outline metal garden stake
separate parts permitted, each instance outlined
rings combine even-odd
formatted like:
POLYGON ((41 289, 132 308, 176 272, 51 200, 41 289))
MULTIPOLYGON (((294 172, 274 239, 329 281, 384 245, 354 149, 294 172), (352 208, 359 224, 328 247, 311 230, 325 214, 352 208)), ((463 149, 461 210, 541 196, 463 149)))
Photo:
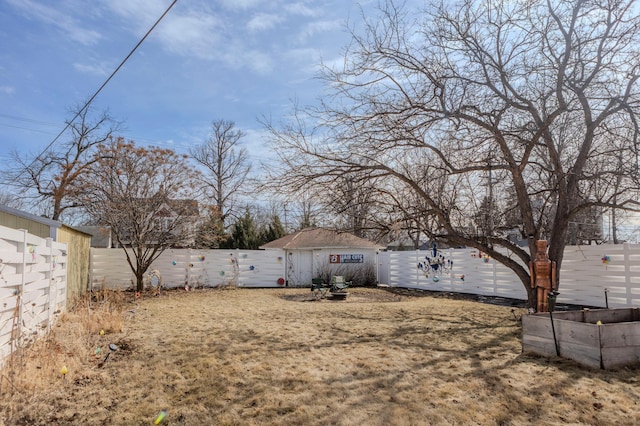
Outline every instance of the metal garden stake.
POLYGON ((553 312, 555 308, 557 296, 560 292, 552 291, 548 293, 548 305, 551 323, 554 342, 557 356, 560 356, 560 352, 556 335, 553 319, 553 312))

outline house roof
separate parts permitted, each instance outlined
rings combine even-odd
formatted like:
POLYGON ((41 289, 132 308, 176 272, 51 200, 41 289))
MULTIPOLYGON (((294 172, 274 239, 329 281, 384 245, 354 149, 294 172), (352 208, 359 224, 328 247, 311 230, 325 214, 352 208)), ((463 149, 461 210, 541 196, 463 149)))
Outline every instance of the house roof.
POLYGON ((169 207, 173 209, 174 211, 178 211, 182 210, 185 216, 199 216, 199 205, 197 200, 191 199, 169 199, 168 202, 169 207))
POLYGON ((383 246, 359 237, 349 233, 320 228, 307 228, 302 230, 265 244, 260 247, 262 249, 309 249, 332 248, 359 248, 381 249, 383 246))
MULTIPOLYGON (((177 212, 182 215, 187 216, 199 216, 199 204, 197 200, 191 199, 167 199, 165 203, 156 211, 156 216, 171 216, 172 210, 174 214, 177 212)), ((150 198, 139 198, 137 202, 151 204, 150 198)))

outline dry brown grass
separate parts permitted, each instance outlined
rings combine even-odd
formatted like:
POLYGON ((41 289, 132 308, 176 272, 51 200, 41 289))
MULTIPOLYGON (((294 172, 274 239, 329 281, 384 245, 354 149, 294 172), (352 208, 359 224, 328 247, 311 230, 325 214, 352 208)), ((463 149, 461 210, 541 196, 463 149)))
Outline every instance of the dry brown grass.
POLYGON ((321 425, 537 424, 640 424, 640 382, 637 367, 611 372, 583 368, 567 360, 538 358, 521 354, 520 327, 509 307, 436 297, 405 297, 378 289, 353 289, 348 301, 312 301, 308 289, 166 291, 159 297, 117 302, 112 294, 103 303, 81 304, 61 320, 50 337, 20 355, 12 373, 5 368, 2 389, 0 424, 78 424, 150 425, 162 408, 169 411, 162 425, 321 425), (120 346, 100 368, 108 343, 120 346), (65 379, 59 371, 63 364, 70 370, 65 379), (94 353, 98 346, 104 351, 98 359, 94 353))

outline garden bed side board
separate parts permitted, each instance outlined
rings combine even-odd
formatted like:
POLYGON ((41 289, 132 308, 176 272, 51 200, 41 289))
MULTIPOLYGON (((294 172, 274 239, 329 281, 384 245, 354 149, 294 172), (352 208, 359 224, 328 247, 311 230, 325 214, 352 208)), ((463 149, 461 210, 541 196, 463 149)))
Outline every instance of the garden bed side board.
MULTIPOLYGON (((607 369, 613 369, 640 363, 640 308, 620 308, 618 309, 602 309, 562 312, 554 312, 553 317, 555 330, 560 356, 570 359, 589 367, 607 369)), ((523 352, 529 352, 548 357, 557 355, 549 313, 539 313, 522 316, 522 344, 523 352)))

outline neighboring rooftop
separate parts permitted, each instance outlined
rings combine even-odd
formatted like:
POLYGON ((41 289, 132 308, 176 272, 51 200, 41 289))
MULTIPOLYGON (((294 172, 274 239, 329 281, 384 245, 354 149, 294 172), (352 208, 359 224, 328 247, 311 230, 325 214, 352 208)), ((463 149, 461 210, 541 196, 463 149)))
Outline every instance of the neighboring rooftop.
POLYGON ((100 248, 112 248, 111 228, 107 226, 77 226, 76 228, 81 231, 91 235, 91 247, 100 248))
POLYGON ((320 228, 306 228, 302 230, 262 245, 260 248, 265 249, 311 249, 334 248, 361 248, 382 249, 383 246, 362 238, 360 238, 350 233, 320 228))

